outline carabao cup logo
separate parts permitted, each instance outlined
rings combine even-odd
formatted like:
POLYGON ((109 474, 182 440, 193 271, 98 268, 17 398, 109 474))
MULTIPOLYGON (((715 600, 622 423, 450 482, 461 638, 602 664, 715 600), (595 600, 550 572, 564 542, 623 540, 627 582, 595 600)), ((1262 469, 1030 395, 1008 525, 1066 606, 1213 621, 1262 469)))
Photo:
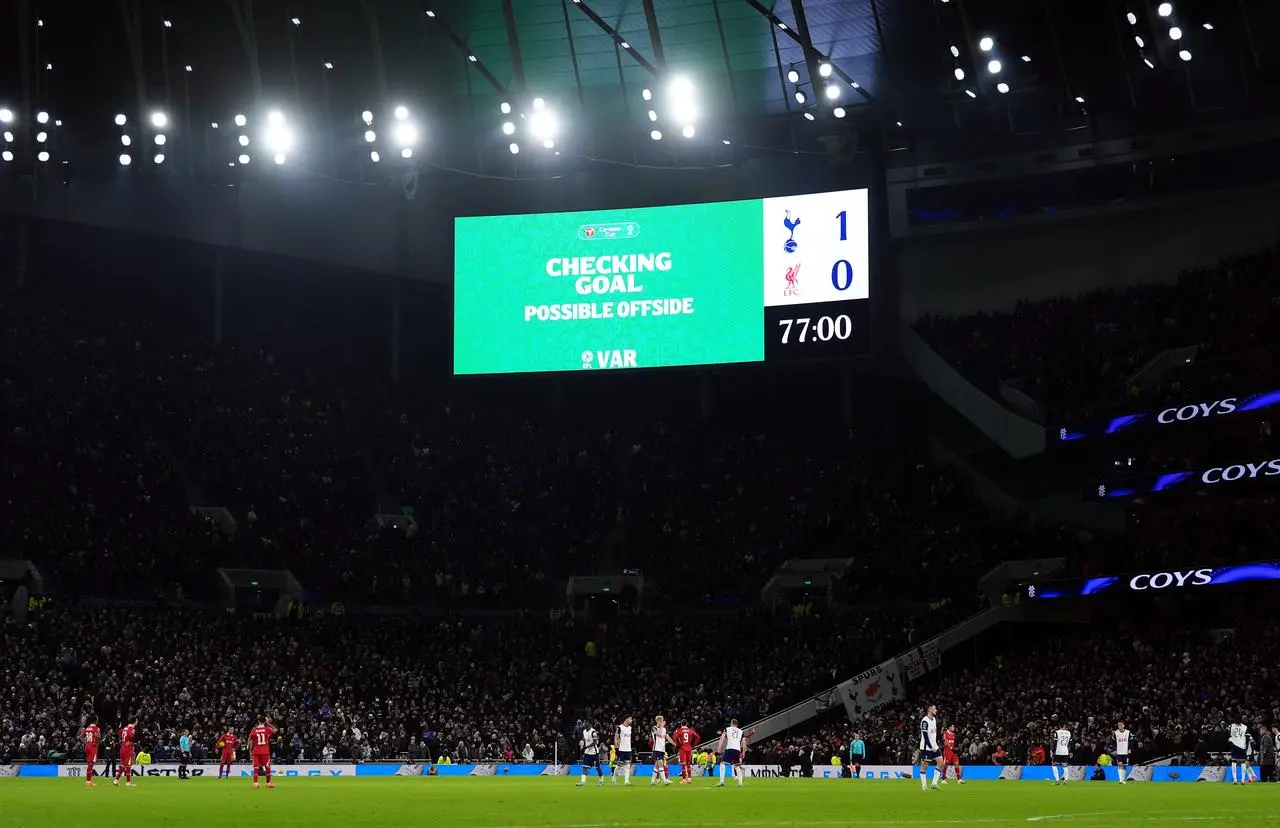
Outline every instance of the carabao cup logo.
POLYGON ((792 214, 790 210, 786 210, 783 222, 784 226, 789 232, 789 237, 784 244, 784 251, 789 254, 795 253, 798 248, 798 244, 795 239, 795 232, 802 221, 798 218, 793 219, 792 214))

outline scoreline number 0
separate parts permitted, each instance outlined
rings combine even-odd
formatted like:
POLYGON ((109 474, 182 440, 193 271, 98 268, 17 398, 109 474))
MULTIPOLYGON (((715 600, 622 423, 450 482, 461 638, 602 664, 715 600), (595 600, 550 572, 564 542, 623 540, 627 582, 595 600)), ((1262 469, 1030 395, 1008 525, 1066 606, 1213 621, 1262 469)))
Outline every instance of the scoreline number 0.
MULTIPOLYGON (((835 262, 832 267, 831 274, 831 281, 834 289, 842 292, 847 290, 851 287, 853 279, 853 269, 850 262, 842 259, 835 262)), ((842 210, 838 214, 840 233, 840 242, 848 241, 847 212, 842 210)))

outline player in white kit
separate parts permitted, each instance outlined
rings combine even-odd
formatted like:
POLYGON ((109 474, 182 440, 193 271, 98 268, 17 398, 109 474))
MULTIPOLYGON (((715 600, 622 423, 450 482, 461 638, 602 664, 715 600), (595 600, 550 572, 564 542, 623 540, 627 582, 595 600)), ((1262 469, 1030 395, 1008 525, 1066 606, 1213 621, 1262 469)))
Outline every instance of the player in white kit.
POLYGON ((617 753, 617 767, 613 776, 614 785, 617 783, 617 774, 616 770, 620 769, 624 780, 623 784, 629 787, 633 758, 632 735, 632 717, 627 716, 616 729, 614 742, 617 753))
POLYGON ((725 729, 720 738, 717 752, 721 754, 720 773, 720 780, 716 787, 723 787, 725 783, 725 767, 730 766, 740 788, 744 783, 745 772, 741 764, 743 755, 745 751, 745 736, 736 718, 731 720, 729 727, 725 729))
POLYGON ((1054 784, 1066 784, 1068 780, 1072 737, 1071 731, 1064 726, 1054 731, 1052 738, 1053 745, 1052 768, 1054 784))
POLYGON ((1130 766, 1131 733, 1126 729, 1123 721, 1119 721, 1113 734, 1114 750, 1114 763, 1117 770, 1120 784, 1126 784, 1130 766))
POLYGON ((1230 762, 1231 780, 1233 785, 1242 784, 1244 779, 1243 766, 1248 760, 1247 756, 1249 737, 1248 728, 1242 723, 1237 723, 1229 726, 1228 731, 1228 740, 1230 747, 1230 762))
POLYGON ((654 770, 651 779, 651 785, 655 784, 660 777, 665 785, 672 784, 669 778, 666 755, 668 735, 664 718, 660 715, 655 717, 655 725, 651 732, 654 770))
POLYGON ((938 764, 941 754, 937 731, 936 706, 930 705, 926 710, 920 722, 920 735, 918 763, 922 790, 926 790, 930 787, 938 790, 939 769, 938 764), (931 786, 927 776, 928 765, 933 765, 931 786))
POLYGON ((587 776, 588 768, 594 768, 597 774, 599 785, 604 785, 603 773, 600 762, 600 743, 597 731, 589 723, 584 725, 580 742, 583 751, 581 773, 581 779, 577 786, 585 786, 587 782, 587 776))

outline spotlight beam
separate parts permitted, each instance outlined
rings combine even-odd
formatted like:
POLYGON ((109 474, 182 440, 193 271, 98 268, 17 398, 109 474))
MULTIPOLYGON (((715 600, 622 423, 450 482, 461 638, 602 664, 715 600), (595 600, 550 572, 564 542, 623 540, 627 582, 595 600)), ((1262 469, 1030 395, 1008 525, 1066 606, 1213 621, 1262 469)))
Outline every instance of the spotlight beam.
POLYGON ((426 17, 437 26, 476 71, 501 95, 505 96, 508 91, 507 86, 501 83, 478 57, 471 50, 466 43, 441 17, 438 11, 433 10, 426 13, 426 17))
MULTIPOLYGON (((813 44, 802 39, 792 26, 786 24, 781 20, 770 10, 757 0, 745 0, 745 2, 774 26, 775 33, 779 28, 787 36, 799 45, 807 52, 812 50, 821 55, 813 44)), ((874 102, 875 98, 861 85, 855 86, 854 79, 830 58, 825 58, 832 68, 832 75, 838 78, 853 89, 868 103, 874 102)))
MULTIPOLYGON (((573 0, 572 5, 582 11, 596 26, 609 35, 618 46, 626 41, 618 31, 612 27, 598 14, 584 2, 577 0, 573 0)), ((658 72, 655 66, 638 52, 635 47, 628 43, 628 48, 621 48, 620 51, 627 53, 633 60, 651 74, 657 76, 658 72)))

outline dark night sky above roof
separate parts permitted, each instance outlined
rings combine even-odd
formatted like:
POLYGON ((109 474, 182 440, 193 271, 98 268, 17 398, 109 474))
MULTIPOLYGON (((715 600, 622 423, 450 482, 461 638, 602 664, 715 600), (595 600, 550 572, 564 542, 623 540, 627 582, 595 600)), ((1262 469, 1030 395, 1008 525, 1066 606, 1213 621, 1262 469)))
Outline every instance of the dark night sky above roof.
MULTIPOLYGON (((1161 35, 1160 70, 1145 70, 1122 15, 1132 7, 1147 25, 1156 3, 1139 0, 804 0, 814 46, 872 94, 885 121, 904 120, 917 130, 1038 130, 1069 111, 1078 94, 1100 109, 1158 109, 1172 105, 1207 113, 1254 98, 1276 63, 1280 7, 1274 0, 1181 0, 1175 4, 1196 60, 1182 66, 1161 35), (952 75, 951 42, 966 49, 982 34, 992 34, 999 44, 1014 94, 1000 97, 986 84, 978 101, 968 103, 952 75)), ((327 92, 334 119, 346 118, 380 99, 367 9, 378 22, 391 97, 460 129, 489 129, 499 96, 423 11, 428 5, 504 85, 515 76, 500 0, 293 0, 261 0, 253 4, 265 99, 296 110, 300 121, 323 119, 327 92), (293 34, 299 85, 293 86, 289 47, 293 16, 303 21, 293 34)), ((81 3, 0 0, 0 102, 20 107, 23 97, 17 8, 29 2, 32 21, 45 20, 30 65, 43 79, 40 103, 73 128, 110 131, 110 116, 134 102, 134 73, 119 0, 81 3)), ((795 63, 806 78, 803 49, 772 26, 747 0, 654 0, 668 64, 696 80, 709 111, 735 119, 794 113, 793 89, 781 77, 795 63)), ((640 121, 638 90, 651 81, 648 72, 624 56, 620 67, 612 40, 568 0, 552 0, 512 0, 528 86, 580 120, 624 118, 623 100, 640 121)), ((248 61, 228 0, 125 0, 141 12, 145 85, 152 105, 165 102, 162 35, 167 35, 172 106, 177 112, 188 88, 197 120, 226 116, 253 98, 248 61), (163 32, 166 17, 175 27, 163 32)), ((585 0, 647 59, 654 56, 641 0, 585 0)), ((794 26, 792 0, 761 0, 780 19, 794 26)), ((978 65, 966 53, 960 63, 972 79, 978 65)))

